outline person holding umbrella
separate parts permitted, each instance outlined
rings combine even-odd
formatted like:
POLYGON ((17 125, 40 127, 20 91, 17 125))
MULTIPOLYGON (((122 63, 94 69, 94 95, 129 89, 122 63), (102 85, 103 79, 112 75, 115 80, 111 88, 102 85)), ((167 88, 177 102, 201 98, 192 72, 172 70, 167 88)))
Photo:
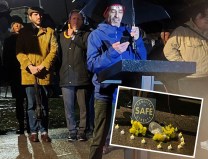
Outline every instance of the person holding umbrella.
POLYGON ((57 50, 58 46, 54 30, 48 27, 42 27, 41 23, 44 10, 38 7, 30 7, 28 10, 28 15, 31 22, 27 25, 21 30, 17 39, 16 48, 17 58, 20 63, 22 79, 22 85, 25 86, 28 104, 28 108, 27 112, 29 117, 29 124, 31 132, 30 141, 35 142, 39 142, 38 135, 39 130, 41 134, 41 140, 44 142, 50 142, 51 140, 48 135, 48 116, 49 112, 48 107, 48 102, 49 86, 52 82, 53 68, 52 70, 57 54, 57 50), (36 111, 40 108, 41 111, 36 111))
POLYGON ((108 6, 104 12, 105 21, 97 26, 99 27, 90 33, 88 38, 87 59, 88 69, 95 74, 94 75, 92 81, 95 87, 94 94, 95 102, 94 100, 95 122, 95 126, 93 134, 93 138, 92 143, 90 147, 89 159, 101 159, 102 157, 103 146, 105 145, 106 138, 109 131, 111 120, 111 116, 115 101, 117 93, 117 85, 113 84, 107 84, 99 83, 97 77, 97 73, 109 67, 119 61, 123 59, 142 60, 146 60, 146 52, 143 41, 139 34, 139 28, 134 26, 131 28, 129 28, 120 23, 125 13, 124 7, 121 3, 121 1, 116 0, 108 2, 108 6), (137 48, 133 49, 132 41, 134 41, 137 48))

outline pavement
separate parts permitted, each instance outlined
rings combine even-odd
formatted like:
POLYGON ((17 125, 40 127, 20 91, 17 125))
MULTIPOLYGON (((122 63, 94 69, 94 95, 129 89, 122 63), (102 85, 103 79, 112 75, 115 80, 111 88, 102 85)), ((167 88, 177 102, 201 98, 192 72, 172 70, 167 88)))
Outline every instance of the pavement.
MULTIPOLYGON (((49 134, 52 139, 52 143, 36 142, 30 142, 27 132, 23 135, 17 135, 14 131, 10 132, 9 132, 5 135, 0 135, 0 159, 88 159, 89 150, 90 142, 92 141, 92 137, 87 141, 83 142, 83 141, 68 142, 67 139, 68 132, 66 128, 60 128, 56 129, 49 129, 49 134)), ((111 147, 111 151, 103 156, 103 159, 123 159, 124 157, 124 152, 122 148, 111 147)))
MULTIPOLYGON (((11 91, 5 91, 6 87, 0 87, 0 130, 4 129, 5 126, 9 131, 4 135, 0 135, 0 159, 88 159, 90 144, 93 138, 89 138, 88 141, 83 142, 83 141, 67 142, 68 132, 67 128, 63 128, 63 118, 65 118, 61 116, 65 113, 57 114, 52 115, 57 117, 53 123, 56 122, 55 121, 59 123, 60 127, 56 128, 52 128, 53 124, 49 125, 49 135, 53 141, 51 143, 47 143, 39 142, 34 143, 29 140, 26 130, 24 135, 19 135, 15 133, 16 120, 15 115, 14 99, 11 99, 11 91)), ((103 155, 103 159, 124 159, 124 149, 116 147, 111 147, 109 153, 103 155)), ((55 105, 57 104, 57 100, 52 100, 52 104, 55 105)), ((58 104, 61 104, 60 100, 58 104)))

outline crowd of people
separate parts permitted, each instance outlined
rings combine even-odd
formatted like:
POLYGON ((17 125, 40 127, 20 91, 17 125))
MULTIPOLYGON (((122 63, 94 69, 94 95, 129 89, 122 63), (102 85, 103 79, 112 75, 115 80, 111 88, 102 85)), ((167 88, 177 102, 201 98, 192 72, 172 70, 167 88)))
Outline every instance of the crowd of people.
MULTIPOLYGON (((86 132, 94 132, 90 149, 89 159, 101 159, 105 148, 109 146, 110 125, 112 124, 112 115, 115 110, 115 104, 118 84, 102 83, 98 82, 97 74, 101 71, 108 68, 117 62, 123 59, 136 60, 146 60, 148 55, 144 42, 138 27, 134 26, 130 27, 121 23, 123 16, 125 13, 125 8, 119 0, 115 0, 110 2, 103 15, 105 19, 97 28, 92 31, 86 24, 86 16, 79 10, 72 10, 68 17, 68 27, 58 34, 51 28, 42 24, 44 10, 38 7, 30 7, 27 12, 31 23, 24 24, 21 18, 17 16, 12 16, 10 35, 4 39, 2 63, 6 73, 6 79, 11 86, 12 94, 16 101, 16 113, 18 124, 17 133, 24 134, 25 128, 25 122, 27 123, 27 130, 30 134, 29 138, 31 142, 37 142, 41 140, 44 142, 51 142, 48 132, 49 112, 48 99, 51 93, 50 86, 54 83, 53 79, 55 63, 59 63, 59 84, 63 96, 64 108, 67 126, 69 132, 68 141, 87 141, 86 132), (75 116, 75 107, 77 101, 79 108, 79 125, 75 116), (122 37, 128 37, 127 41, 121 42, 122 37), (26 114, 23 106, 26 105, 26 114)), ((203 97, 207 104, 208 92, 207 85, 208 69, 207 65, 208 57, 208 4, 206 3, 196 9, 190 17, 190 21, 180 26, 171 32, 161 32, 161 41, 160 45, 154 46, 151 51, 159 54, 148 58, 154 60, 187 61, 196 62, 196 73, 192 75, 179 80, 173 84, 167 81, 168 91, 170 92, 203 97), (172 87, 177 88, 177 90, 171 90, 172 87)))

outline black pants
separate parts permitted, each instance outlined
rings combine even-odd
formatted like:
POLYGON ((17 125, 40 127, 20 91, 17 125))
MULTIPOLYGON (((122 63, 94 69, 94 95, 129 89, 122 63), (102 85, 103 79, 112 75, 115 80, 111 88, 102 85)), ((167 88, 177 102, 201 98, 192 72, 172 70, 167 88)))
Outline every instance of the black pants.
POLYGON ((95 99, 94 104, 95 117, 94 121, 95 125, 93 133, 93 139, 91 144, 90 149, 89 159, 102 159, 103 146, 105 145, 106 138, 108 134, 110 126, 111 121, 112 107, 112 103, 110 102, 99 100, 95 99))

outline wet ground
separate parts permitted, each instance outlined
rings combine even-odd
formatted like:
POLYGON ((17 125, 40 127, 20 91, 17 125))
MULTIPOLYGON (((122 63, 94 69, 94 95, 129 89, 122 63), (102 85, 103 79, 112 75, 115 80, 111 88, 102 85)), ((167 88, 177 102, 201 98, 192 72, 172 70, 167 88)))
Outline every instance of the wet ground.
MULTIPOLYGON (((51 98, 49 103, 50 107, 50 117, 49 130, 49 134, 52 139, 52 143, 45 143, 39 142, 35 143, 29 141, 27 132, 23 135, 17 135, 15 132, 17 124, 15 114, 14 99, 8 98, 0 98, 0 159, 87 159, 89 152, 89 148, 92 138, 89 137, 87 142, 82 142, 76 141, 71 143, 67 141, 68 132, 66 128, 65 116, 63 106, 63 102, 61 98, 51 98)), ((102 157, 105 159, 124 159, 124 152, 122 148, 111 147, 110 152, 102 157)))
MULTIPOLYGON (((68 133, 66 127, 65 116, 63 106, 63 102, 61 98, 50 98, 50 113, 49 134, 52 139, 52 142, 46 144, 41 142, 37 143, 31 143, 28 138, 28 134, 23 135, 19 135, 15 134, 15 130, 17 125, 15 114, 14 99, 10 98, 12 97, 5 98, 5 96, 1 94, 0 103, 0 159, 86 159, 88 158, 90 142, 92 141, 92 138, 85 142, 69 142, 66 140, 68 133)), ((133 151, 133 157, 128 156, 124 157, 126 155, 128 155, 124 149, 119 146, 115 146, 110 149, 111 151, 107 154, 103 156, 103 159, 145 159, 142 157, 138 157, 137 153, 142 151, 133 151)), ((207 140, 207 120, 202 120, 202 125, 200 128, 199 138, 197 148, 196 159, 207 159, 208 151, 200 148, 200 142, 207 140)), ((184 127, 185 132, 192 132, 196 130, 196 124, 197 120, 194 118, 179 117, 174 121, 180 129, 180 125, 184 127)), ((149 152, 146 159, 159 159, 163 158, 168 159, 184 159, 188 157, 182 157, 164 154, 152 152, 149 152)), ((120 112, 119 121, 126 121, 124 125, 128 122, 127 127, 128 128, 130 111, 123 113, 125 108, 121 107, 120 112)), ((113 140, 114 144, 122 145, 124 143, 121 137, 117 143, 118 140, 113 140)), ((172 120, 172 117, 168 115, 169 116, 165 116, 166 121, 172 120)), ((158 121, 162 121, 164 118, 164 116, 158 116, 158 121)), ((203 107, 207 109, 202 112, 208 112, 207 107, 203 107)), ((121 134, 113 134, 118 137, 121 134)), ((205 114, 203 119, 207 119, 205 114)), ((192 152, 193 147, 191 147, 190 152, 192 152)), ((126 134, 126 140, 129 139, 126 134)), ((136 144, 138 144, 141 146, 140 142, 136 144)), ((114 135, 112 139, 115 139, 114 135)), ((133 147, 135 145, 129 145, 133 147)), ((131 151, 129 148, 127 151, 131 151)), ((142 148, 147 149, 144 147, 140 147, 142 148)), ((129 108, 126 109, 130 110, 129 108)))
MULTIPOLYGON (((66 140, 68 133, 67 134, 67 129, 63 128, 60 128, 56 129, 50 129, 49 132, 51 139, 52 137, 52 142, 50 143, 36 142, 38 143, 31 142, 29 141, 28 136, 27 134, 23 135, 17 135, 13 132, 9 132, 5 135, 1 135, 0 138, 0 159, 87 159, 88 157, 89 151, 89 147, 91 140, 91 139, 85 142, 81 142, 77 141, 71 143, 66 140)), ((103 156, 104 159, 123 159, 123 149, 121 148, 114 148, 111 152, 103 156)))

